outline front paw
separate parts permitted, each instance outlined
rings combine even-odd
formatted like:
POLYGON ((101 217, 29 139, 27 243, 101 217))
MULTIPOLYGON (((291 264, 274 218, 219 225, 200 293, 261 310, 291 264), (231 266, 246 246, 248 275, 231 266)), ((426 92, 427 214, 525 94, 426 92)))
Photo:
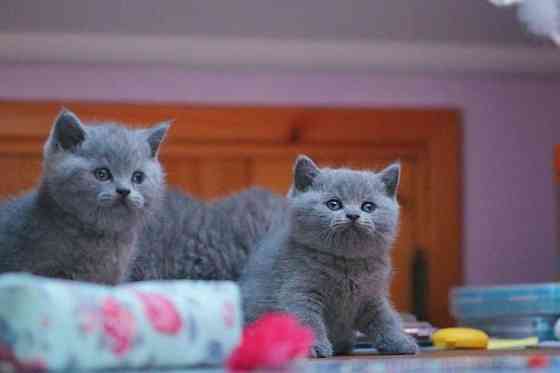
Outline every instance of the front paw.
POLYGON ((316 343, 312 346, 310 350, 309 357, 316 358, 324 358, 333 356, 333 349, 331 343, 327 341, 320 343, 316 343))
POLYGON ((415 340, 411 337, 403 333, 399 333, 397 334, 390 334, 381 336, 375 344, 376 349, 381 353, 386 354, 416 354, 419 350, 418 346, 415 340))

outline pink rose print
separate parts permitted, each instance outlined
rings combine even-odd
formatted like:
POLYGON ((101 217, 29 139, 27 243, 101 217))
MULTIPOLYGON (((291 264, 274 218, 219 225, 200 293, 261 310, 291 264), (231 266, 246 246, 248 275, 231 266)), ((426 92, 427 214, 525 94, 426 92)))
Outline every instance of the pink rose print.
POLYGON ((235 307, 231 302, 227 301, 223 304, 222 309, 222 313, 225 326, 229 329, 230 329, 235 326, 236 315, 236 311, 235 307))
POLYGON ((112 351, 115 355, 120 356, 124 355, 130 350, 135 331, 135 321, 133 315, 127 309, 123 307, 114 299, 108 296, 101 306, 102 319, 102 323, 105 336, 111 341, 112 351))
POLYGON ((172 302, 162 295, 153 293, 137 292, 138 298, 142 301, 146 315, 152 326, 155 330, 163 334, 174 335, 178 334, 182 327, 182 318, 172 302))
POLYGON ((86 311, 82 316, 82 320, 79 325, 80 328, 82 332, 86 334, 90 334, 97 328, 100 323, 99 317, 100 316, 95 313, 86 311))

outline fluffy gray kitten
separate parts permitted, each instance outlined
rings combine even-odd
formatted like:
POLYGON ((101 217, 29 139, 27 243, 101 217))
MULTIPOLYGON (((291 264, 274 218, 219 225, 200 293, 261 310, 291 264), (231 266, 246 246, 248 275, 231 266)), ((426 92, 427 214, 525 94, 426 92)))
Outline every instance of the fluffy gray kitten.
POLYGON ((203 202, 178 191, 170 190, 166 193, 161 210, 149 220, 142 233, 139 243, 139 251, 130 271, 129 280, 133 281, 157 279, 232 280, 237 280, 246 263, 251 250, 270 228, 278 212, 284 211, 287 203, 285 198, 261 188, 252 188, 227 198, 213 202, 203 202))
POLYGON ((37 188, 24 196, 0 204, 0 272, 23 271, 45 276, 113 284, 123 279, 131 258, 134 254, 137 237, 145 217, 149 212, 158 208, 164 189, 164 174, 157 158, 158 150, 168 128, 166 124, 149 129, 131 130, 118 125, 108 124, 90 126, 83 125, 75 114, 64 109, 56 119, 44 148, 43 174, 37 188))
POLYGON ((391 268, 390 249, 397 231, 399 208, 396 197, 401 165, 395 163, 378 173, 340 169, 319 168, 307 156, 299 156, 295 162, 293 186, 289 198, 290 206, 287 218, 263 240, 250 260, 241 278, 245 322, 251 322, 265 312, 280 311, 292 313, 313 329, 316 339, 309 355, 316 357, 327 357, 350 352, 354 339, 354 331, 359 330, 370 337, 379 351, 385 353, 416 353, 417 344, 402 331, 400 318, 389 302, 389 291, 391 268))

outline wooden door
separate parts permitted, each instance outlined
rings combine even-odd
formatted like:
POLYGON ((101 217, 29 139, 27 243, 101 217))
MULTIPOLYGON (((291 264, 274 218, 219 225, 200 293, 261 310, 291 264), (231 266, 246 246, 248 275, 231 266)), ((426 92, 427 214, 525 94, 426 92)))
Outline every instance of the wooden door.
POLYGON ((401 160, 403 167, 399 198, 402 208, 400 233, 393 251, 395 272, 392 288, 393 301, 400 311, 409 311, 422 305, 413 305, 414 290, 421 291, 421 300, 426 302, 424 313, 428 319, 438 325, 451 325, 448 309, 448 289, 461 283, 460 232, 460 117, 457 111, 445 109, 416 110, 412 109, 362 109, 286 107, 221 107, 147 104, 49 103, 0 102, 0 166, 8 176, 0 179, 0 196, 20 193, 34 184, 40 173, 41 149, 53 119, 63 104, 75 112, 84 120, 116 120, 131 124, 149 124, 173 118, 175 122, 162 149, 162 159, 168 175, 168 182, 182 187, 200 198, 212 198, 229 194, 252 185, 261 185, 284 195, 290 185, 292 164, 296 154, 308 154, 321 165, 345 165, 360 168, 378 169, 395 160, 401 160), (413 257, 421 252, 427 263, 426 286, 413 281, 423 272, 413 270, 413 257))

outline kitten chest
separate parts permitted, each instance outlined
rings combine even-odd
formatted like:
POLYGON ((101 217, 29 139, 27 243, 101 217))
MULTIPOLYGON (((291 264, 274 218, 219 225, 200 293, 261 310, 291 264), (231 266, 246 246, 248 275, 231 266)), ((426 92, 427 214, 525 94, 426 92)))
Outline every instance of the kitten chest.
POLYGON ((372 298, 382 296, 385 292, 387 285, 388 277, 385 270, 364 261, 343 261, 337 265, 332 267, 331 278, 331 290, 328 297, 329 301, 328 307, 331 311, 332 318, 338 320, 334 323, 340 323, 341 319, 346 324, 352 324, 360 311, 363 304, 372 298))
POLYGON ((356 270, 356 266, 349 266, 344 264, 332 268, 330 286, 331 290, 328 297, 329 301, 328 307, 331 311, 331 315, 338 320, 344 320, 349 323, 357 314, 362 301, 367 298, 367 292, 370 287, 368 280, 369 275, 362 270, 356 270))

